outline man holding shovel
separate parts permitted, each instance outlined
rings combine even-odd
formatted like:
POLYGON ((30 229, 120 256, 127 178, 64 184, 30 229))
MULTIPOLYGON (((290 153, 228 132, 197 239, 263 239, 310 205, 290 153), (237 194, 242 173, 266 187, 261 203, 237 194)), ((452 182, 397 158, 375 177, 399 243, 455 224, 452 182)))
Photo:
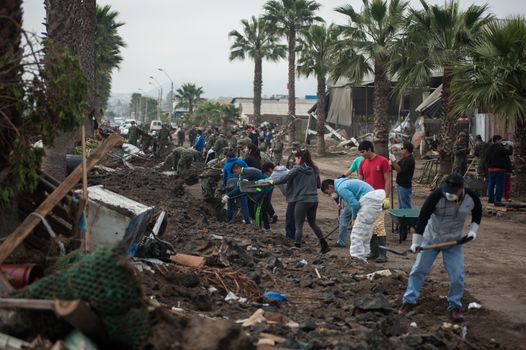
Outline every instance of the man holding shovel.
POLYGON ((422 206, 417 226, 412 240, 411 251, 418 254, 409 276, 408 284, 399 313, 406 314, 413 310, 419 296, 422 285, 438 254, 442 252, 444 267, 448 274, 450 284, 448 294, 448 308, 451 318, 455 321, 462 321, 460 310, 462 306, 461 301, 464 291, 464 249, 462 243, 467 240, 462 240, 465 221, 470 212, 472 219, 466 239, 471 240, 476 238, 482 215, 482 207, 479 197, 472 191, 464 187, 464 180, 461 175, 454 173, 447 177, 443 183, 428 197, 422 206), (460 244, 453 243, 449 247, 440 249, 424 249, 428 246, 443 243, 449 241, 456 241, 460 244))

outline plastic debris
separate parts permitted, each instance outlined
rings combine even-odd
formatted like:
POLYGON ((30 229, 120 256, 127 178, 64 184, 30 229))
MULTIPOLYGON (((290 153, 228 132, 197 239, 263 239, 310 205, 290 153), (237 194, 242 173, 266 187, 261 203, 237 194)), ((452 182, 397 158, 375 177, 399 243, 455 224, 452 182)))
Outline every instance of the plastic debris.
POLYGON ((250 245, 246 247, 247 251, 257 251, 258 249, 257 247, 250 245))
POLYGON ((232 292, 228 292, 228 293, 225 298, 224 300, 228 302, 228 301, 235 300, 235 301, 239 300, 239 298, 236 294, 232 292))
POLYGON ((483 306, 482 305, 476 302, 471 302, 470 304, 469 302, 468 309, 479 309, 483 306))
POLYGON ((411 322, 410 325, 410 327, 417 328, 418 328, 417 323, 415 322, 411 322))
POLYGON ((218 289, 212 286, 208 288, 208 291, 211 293, 217 292, 218 290, 218 289))
POLYGON ((360 279, 367 279, 372 281, 373 280, 376 278, 381 277, 388 277, 392 275, 392 272, 388 269, 384 269, 386 270, 380 270, 364 275, 357 275, 356 277, 360 279))
POLYGON ((467 326, 462 326, 460 332, 460 336, 462 340, 466 340, 465 339, 467 335, 467 326))
POLYGON ((219 235, 213 234, 211 235, 212 239, 219 240, 223 240, 224 237, 219 235))
POLYGON ((270 299, 274 299, 280 301, 288 301, 288 297, 280 293, 271 291, 268 291, 264 293, 263 296, 270 299))

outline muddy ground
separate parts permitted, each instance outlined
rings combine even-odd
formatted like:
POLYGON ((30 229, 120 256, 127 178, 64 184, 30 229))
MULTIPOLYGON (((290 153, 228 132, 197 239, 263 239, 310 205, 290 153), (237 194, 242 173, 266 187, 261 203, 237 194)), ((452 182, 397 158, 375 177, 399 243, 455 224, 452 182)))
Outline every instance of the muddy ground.
MULTIPOLYGON (((195 269, 175 265, 154 266, 139 273, 147 297, 156 305, 160 305, 156 324, 146 348, 155 349, 234 349, 254 347, 265 332, 284 338, 275 346, 299 349, 374 349, 381 348, 422 349, 526 349, 526 264, 525 245, 526 213, 512 212, 484 216, 477 240, 465 247, 466 292, 463 300, 465 323, 455 324, 448 319, 446 298, 448 282, 442 263, 438 259, 424 286, 416 312, 409 317, 399 316, 397 312, 414 256, 402 257, 390 255, 387 264, 359 263, 349 258, 347 249, 334 248, 337 232, 328 237, 333 251, 321 256, 316 241, 307 224, 305 230, 305 245, 299 250, 284 238, 284 199, 278 191, 274 192, 273 203, 279 217, 269 233, 237 223, 228 225, 214 217, 214 206, 201 201, 200 185, 184 186, 183 180, 161 174, 153 169, 153 161, 133 170, 120 166, 115 173, 100 173, 90 177, 91 184, 104 184, 108 189, 169 212, 168 225, 163 238, 172 243, 179 252, 206 256, 206 267, 195 269), (234 321, 248 318, 261 307, 267 314, 266 318, 278 322, 273 324, 267 322, 240 328, 234 321), (257 297, 266 291, 274 291, 287 295, 290 300, 279 303, 257 297), (385 269, 390 270, 390 276, 367 279, 366 274, 385 269), (224 301, 228 291, 248 301, 224 301), (482 309, 466 309, 470 302, 480 302, 482 309), (297 326, 291 328, 279 314, 295 322, 297 326)), ((318 221, 323 231, 328 234, 337 224, 337 208, 332 200, 320 194, 318 221)), ((353 158, 349 155, 317 158, 323 178, 340 175, 353 158)), ((407 250, 411 241, 399 243, 397 233, 392 233, 390 220, 386 219, 389 246, 407 250)), ((428 188, 417 185, 414 189, 414 205, 419 207, 429 192, 428 188)))

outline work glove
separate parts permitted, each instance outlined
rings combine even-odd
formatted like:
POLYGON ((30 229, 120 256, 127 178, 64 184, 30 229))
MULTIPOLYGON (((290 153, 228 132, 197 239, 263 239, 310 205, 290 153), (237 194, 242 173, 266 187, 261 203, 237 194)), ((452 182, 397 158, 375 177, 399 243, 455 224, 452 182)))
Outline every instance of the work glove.
POLYGON ((397 160, 395 155, 393 153, 389 153, 389 158, 392 163, 395 162, 397 161, 395 160, 397 160))
POLYGON ((255 181, 255 184, 258 185, 268 185, 268 184, 272 185, 273 181, 274 180, 266 179, 263 179, 255 181))
POLYGON ((224 195, 222 198, 222 203, 226 204, 228 202, 229 198, 229 197, 228 195, 224 195))
POLYGON ((475 240, 477 236, 477 233, 475 231, 471 230, 470 230, 467 235, 468 238, 471 238, 471 240, 475 240))
POLYGON ((386 197, 383 201, 382 208, 383 210, 387 210, 391 207, 389 198, 386 197))
POLYGON ((421 247, 421 246, 423 242, 423 235, 418 234, 414 233, 412 236, 412 244, 410 248, 411 252, 416 253, 418 252, 418 248, 421 247))

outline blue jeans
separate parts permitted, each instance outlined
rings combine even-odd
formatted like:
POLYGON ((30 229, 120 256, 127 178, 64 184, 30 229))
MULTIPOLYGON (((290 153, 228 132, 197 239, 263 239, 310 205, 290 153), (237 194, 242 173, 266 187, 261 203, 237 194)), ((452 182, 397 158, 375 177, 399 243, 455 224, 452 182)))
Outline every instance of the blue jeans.
POLYGON ((295 208, 296 202, 292 202, 294 203, 288 203, 286 211, 285 225, 286 233, 286 237, 291 240, 295 240, 295 231, 296 233, 295 224, 295 208))
POLYGON ((352 219, 352 208, 349 206, 345 206, 341 212, 340 214, 339 221, 339 233, 337 243, 338 245, 345 246, 347 245, 347 239, 348 226, 352 219))
POLYGON ((411 201, 412 187, 407 188, 399 185, 397 185, 397 192, 399 208, 402 209, 407 209, 412 208, 411 201))
POLYGON ((403 297, 403 302, 409 304, 416 304, 422 286, 427 275, 430 271, 433 264, 438 254, 442 251, 444 269, 447 271, 450 283, 448 294, 448 310, 457 309, 462 308, 461 300, 464 290, 464 258, 463 245, 457 245, 449 248, 440 250, 436 249, 422 251, 418 254, 409 276, 407 289, 403 297))
POLYGON ((233 199, 235 198, 229 198, 227 202, 227 223, 231 222, 233 217, 234 211, 234 201, 239 198, 239 201, 243 218, 246 224, 250 224, 250 218, 248 206, 248 199, 247 195, 241 195, 240 197, 233 199))
POLYGON ((502 196, 504 187, 505 177, 506 171, 496 171, 494 172, 488 172, 488 203, 498 203, 502 201, 502 196))

